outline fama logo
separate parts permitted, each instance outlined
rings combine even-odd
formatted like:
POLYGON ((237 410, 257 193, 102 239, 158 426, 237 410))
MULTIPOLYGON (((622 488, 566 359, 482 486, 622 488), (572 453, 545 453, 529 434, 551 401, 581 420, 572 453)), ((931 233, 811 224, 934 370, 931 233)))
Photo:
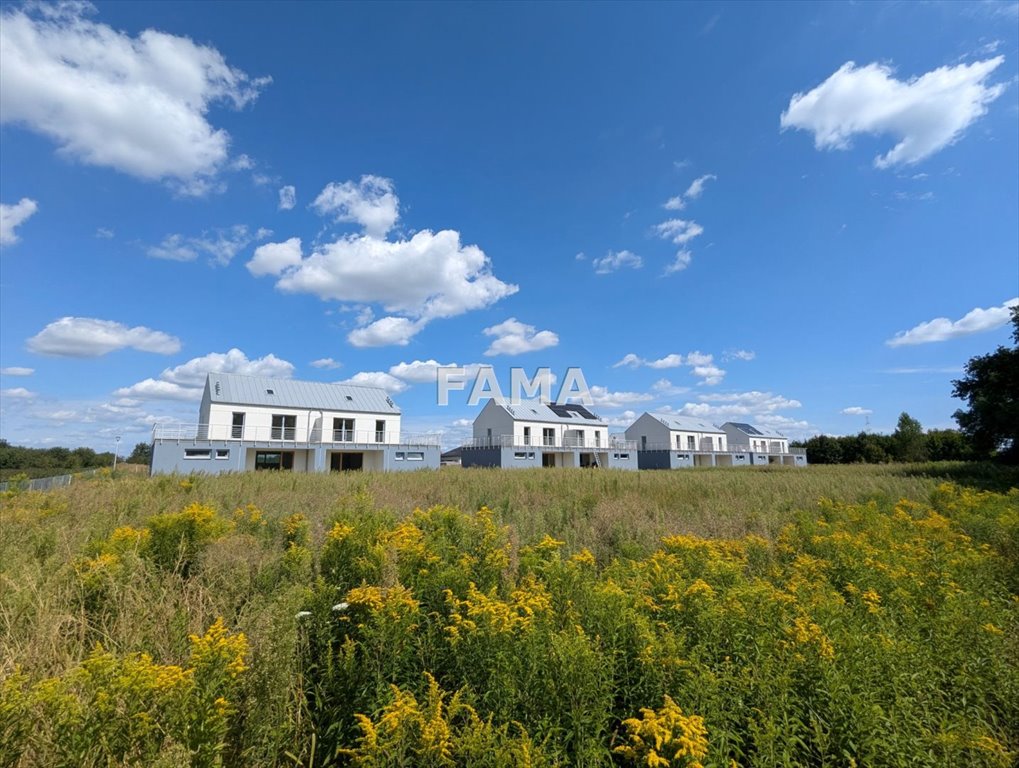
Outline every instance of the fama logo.
MULTIPOLYGON (((516 367, 511 369, 510 396, 505 396, 492 366, 483 366, 469 372, 467 368, 452 366, 442 366, 437 369, 437 403, 441 406, 449 405, 449 391, 465 391, 470 377, 474 376, 467 403, 471 406, 478 405, 482 399, 492 399, 503 405, 517 405, 527 399, 539 399, 544 402, 553 402, 552 393, 553 374, 550 367, 538 367, 533 377, 529 377, 524 369, 516 367)), ((571 401, 587 405, 594 405, 584 374, 579 367, 568 367, 554 403, 561 405, 571 401)))

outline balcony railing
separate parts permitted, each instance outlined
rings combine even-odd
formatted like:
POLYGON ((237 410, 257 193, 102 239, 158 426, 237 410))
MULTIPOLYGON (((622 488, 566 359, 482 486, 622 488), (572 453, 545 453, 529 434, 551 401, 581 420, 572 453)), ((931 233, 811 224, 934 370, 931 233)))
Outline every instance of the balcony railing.
POLYGON ((489 437, 472 438, 463 443, 462 448, 489 448, 496 447, 529 449, 538 448, 558 450, 579 449, 598 451, 636 450, 637 442, 610 437, 608 441, 568 436, 558 442, 553 438, 528 439, 514 435, 494 435, 489 437))
POLYGON ((331 429, 322 430, 314 428, 309 432, 303 428, 272 426, 238 426, 218 424, 197 424, 168 423, 153 425, 153 441, 165 442, 234 441, 261 442, 270 442, 282 444, 335 445, 339 444, 378 447, 384 445, 441 445, 441 436, 436 434, 416 435, 401 435, 394 431, 331 429))
POLYGON ((655 442, 649 442, 638 447, 642 450, 666 450, 676 452, 695 453, 730 454, 745 454, 788 455, 805 455, 805 448, 791 447, 784 451, 775 449, 763 448, 753 449, 748 445, 736 445, 730 444, 724 447, 704 445, 697 447, 671 445, 667 443, 655 442))

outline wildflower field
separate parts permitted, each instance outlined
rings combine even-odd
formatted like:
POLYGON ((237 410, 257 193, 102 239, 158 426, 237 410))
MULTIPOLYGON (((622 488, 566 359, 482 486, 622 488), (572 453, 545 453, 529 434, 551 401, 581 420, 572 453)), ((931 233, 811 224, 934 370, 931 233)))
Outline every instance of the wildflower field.
POLYGON ((49 493, 7 492, 0 511, 0 766, 718 766, 1014 766, 1019 760, 1019 493, 1016 472, 988 466, 916 465, 705 470, 666 472, 445 470, 402 475, 301 475, 263 473, 215 478, 104 476, 49 493))

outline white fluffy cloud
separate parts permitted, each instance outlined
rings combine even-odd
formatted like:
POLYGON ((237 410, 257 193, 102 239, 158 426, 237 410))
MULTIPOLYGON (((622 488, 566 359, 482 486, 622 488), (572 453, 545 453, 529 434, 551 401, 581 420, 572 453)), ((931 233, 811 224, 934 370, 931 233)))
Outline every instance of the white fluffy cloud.
POLYGON ((638 269, 643 266, 643 261, 641 257, 627 250, 617 252, 609 251, 604 257, 593 260, 592 264, 596 274, 608 274, 625 267, 627 268, 638 269))
POLYGON ((294 208, 296 204, 296 188, 292 185, 286 185, 279 189, 279 202, 278 206, 279 210, 290 210, 294 208))
POLYGON ((334 370, 342 367, 342 364, 332 358, 328 357, 315 360, 310 363, 311 366, 320 369, 334 370))
POLYGON ((181 346, 180 340, 163 332, 140 326, 131 328, 116 322, 91 318, 64 317, 51 323, 26 342, 30 351, 45 355, 83 358, 98 357, 116 350, 128 348, 160 354, 173 354, 179 351, 181 346))
POLYGON ((226 131, 212 126, 206 117, 212 105, 225 102, 239 109, 255 99, 269 78, 252 79, 242 71, 229 65, 216 49, 194 43, 191 39, 148 29, 135 38, 87 18, 96 9, 88 3, 36 4, 5 11, 0 20, 0 46, 5 54, 0 72, 0 109, 4 122, 16 123, 53 138, 62 153, 92 165, 110 167, 143 179, 175 179, 183 191, 202 192, 227 160, 230 137, 226 131))
POLYGON ((795 94, 781 117, 781 129, 793 128, 813 131, 816 149, 849 149, 854 135, 890 135, 899 142, 885 154, 877 156, 873 162, 878 168, 917 163, 957 140, 969 125, 987 112, 989 104, 1003 92, 1004 85, 986 85, 987 78, 1004 60, 1003 55, 987 60, 942 67, 905 81, 896 79, 891 68, 875 63, 858 68, 854 62, 847 62, 819 86, 808 92, 795 94))
POLYGON ((706 183, 717 178, 714 174, 705 174, 691 182, 684 196, 687 200, 698 199, 703 193, 706 183))
POLYGON ((535 326, 524 324, 514 318, 510 318, 502 323, 484 329, 482 333, 495 339, 484 353, 488 357, 502 354, 509 355, 515 355, 556 346, 559 340, 558 335, 550 330, 537 331, 535 326))
POLYGON ((633 353, 628 354, 612 366, 617 367, 664 369, 676 368, 685 365, 690 366, 692 375, 701 379, 700 384, 713 385, 720 383, 724 377, 726 372, 715 365, 713 355, 694 351, 685 356, 674 353, 670 354, 656 360, 647 360, 633 353))
POLYGON ((724 353, 722 357, 723 362, 733 361, 731 360, 751 361, 755 359, 756 355, 757 354, 753 351, 737 349, 735 350, 729 350, 724 353))
POLYGON ((272 275, 278 275, 288 268, 301 264, 302 254, 301 238, 295 237, 280 243, 269 243, 256 248, 252 259, 246 264, 246 268, 253 276, 272 275))
POLYGON ((590 387, 590 394, 595 407, 614 409, 635 403, 646 402, 656 399, 654 395, 646 393, 630 392, 613 392, 602 386, 595 385, 590 387))
POLYGON ((693 221, 689 221, 680 219, 670 219, 655 226, 654 231, 660 238, 670 240, 675 244, 680 245, 684 245, 704 232, 703 227, 693 221))
POLYGON ((440 363, 433 359, 425 361, 402 362, 389 368, 389 374, 402 380, 413 383, 434 383, 437 379, 437 368, 442 367, 456 367, 457 363, 440 363))
MULTIPOLYGON (((149 246, 145 252, 152 258, 185 262, 194 261, 202 252, 208 256, 210 263, 220 266, 227 266, 239 252, 255 241, 264 239, 272 234, 271 230, 260 228, 252 233, 246 225, 236 225, 230 228, 203 233, 200 237, 185 237, 179 234, 168 235, 159 245, 149 246)), ((297 243, 298 255, 300 251, 300 242, 298 238, 297 243)), ((252 269, 250 262, 247 268, 252 269)))
POLYGON ((370 372, 359 372, 350 378, 337 383, 359 385, 377 387, 384 389, 390 394, 398 394, 404 391, 408 388, 408 384, 387 373, 379 371, 374 371, 370 372))
POLYGON ((687 403, 677 411, 688 416, 719 417, 726 419, 739 416, 753 416, 760 421, 767 414, 802 407, 800 401, 768 392, 751 391, 736 393, 715 393, 699 395, 697 403, 687 403))
POLYGON ((212 353, 192 359, 175 367, 164 369, 157 379, 149 378, 128 387, 117 389, 114 394, 123 398, 186 400, 200 400, 208 373, 233 373, 245 375, 288 378, 293 375, 294 365, 271 354, 251 360, 240 349, 234 348, 225 353, 212 353))
POLYGON ((376 321, 369 305, 359 318, 359 327, 347 336, 354 346, 404 345, 432 320, 457 316, 487 306, 517 292, 518 286, 502 282, 492 272, 490 260, 477 245, 462 246, 458 231, 419 231, 408 239, 389 240, 384 238, 399 216, 398 202, 391 180, 368 175, 359 182, 332 183, 325 188, 313 205, 320 213, 331 214, 344 221, 355 221, 365 227, 365 234, 344 236, 315 248, 311 254, 297 258, 293 250, 249 262, 249 271, 275 276, 277 289, 286 293, 307 293, 329 300, 367 305, 378 304, 390 315, 376 321))
POLYGON ((37 201, 27 198, 22 198, 17 204, 9 205, 0 203, 0 245, 10 245, 17 242, 18 238, 14 229, 38 211, 37 201))
POLYGON ((15 366, 11 367, 7 367, 0 369, 0 375, 23 377, 32 375, 35 372, 33 368, 15 366))
POLYGON ((858 416, 863 415, 869 415, 874 412, 870 409, 859 406, 851 406, 841 410, 840 413, 844 415, 858 416))
POLYGON ((975 308, 956 321, 941 317, 922 323, 907 331, 899 331, 893 338, 886 341, 887 346, 894 347, 945 341, 999 328, 1009 322, 1011 315, 1011 308, 1019 305, 1019 297, 1007 301, 999 307, 984 308, 975 308))
POLYGON ((36 397, 36 393, 32 392, 25 388, 17 387, 17 388, 0 389, 0 396, 6 399, 11 399, 28 400, 36 397))
POLYGON ((367 235, 374 238, 384 238, 393 227, 399 218, 399 199, 395 193, 392 180, 374 175, 363 175, 359 182, 348 181, 341 183, 332 182, 325 187, 313 203, 313 208, 321 215, 332 215, 337 221, 357 223, 363 227, 367 235))
POLYGON ((374 321, 349 333, 347 337, 349 342, 356 347, 371 347, 395 345, 404 347, 424 326, 423 321, 413 321, 405 317, 387 316, 374 321))

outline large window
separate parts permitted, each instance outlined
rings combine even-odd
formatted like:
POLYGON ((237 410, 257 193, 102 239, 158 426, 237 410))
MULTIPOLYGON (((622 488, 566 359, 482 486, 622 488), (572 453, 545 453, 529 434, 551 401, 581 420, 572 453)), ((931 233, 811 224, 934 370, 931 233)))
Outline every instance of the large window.
POLYGON ((531 444, 531 429, 528 425, 523 428, 523 444, 526 446, 531 444))
POLYGON ((272 470, 293 470, 294 454, 292 451, 257 451, 255 457, 255 471, 272 470))
POLYGON ((542 437, 543 445, 548 446, 555 446, 555 432, 554 428, 543 428, 542 433, 542 437))
POLYGON ((381 443, 385 442, 385 420, 377 420, 375 423, 375 442, 381 443))
POLYGON ((692 434, 687 437, 687 446, 689 450, 695 450, 696 444, 695 438, 692 434))
POLYGON ((275 440, 296 440, 296 416, 292 415, 272 415, 271 438, 275 440))
POLYGON ((243 437, 243 432, 245 416, 244 412, 234 412, 232 416, 231 437, 235 439, 239 439, 243 437))
POLYGON ((333 418, 333 442, 354 442, 354 419, 333 418))

